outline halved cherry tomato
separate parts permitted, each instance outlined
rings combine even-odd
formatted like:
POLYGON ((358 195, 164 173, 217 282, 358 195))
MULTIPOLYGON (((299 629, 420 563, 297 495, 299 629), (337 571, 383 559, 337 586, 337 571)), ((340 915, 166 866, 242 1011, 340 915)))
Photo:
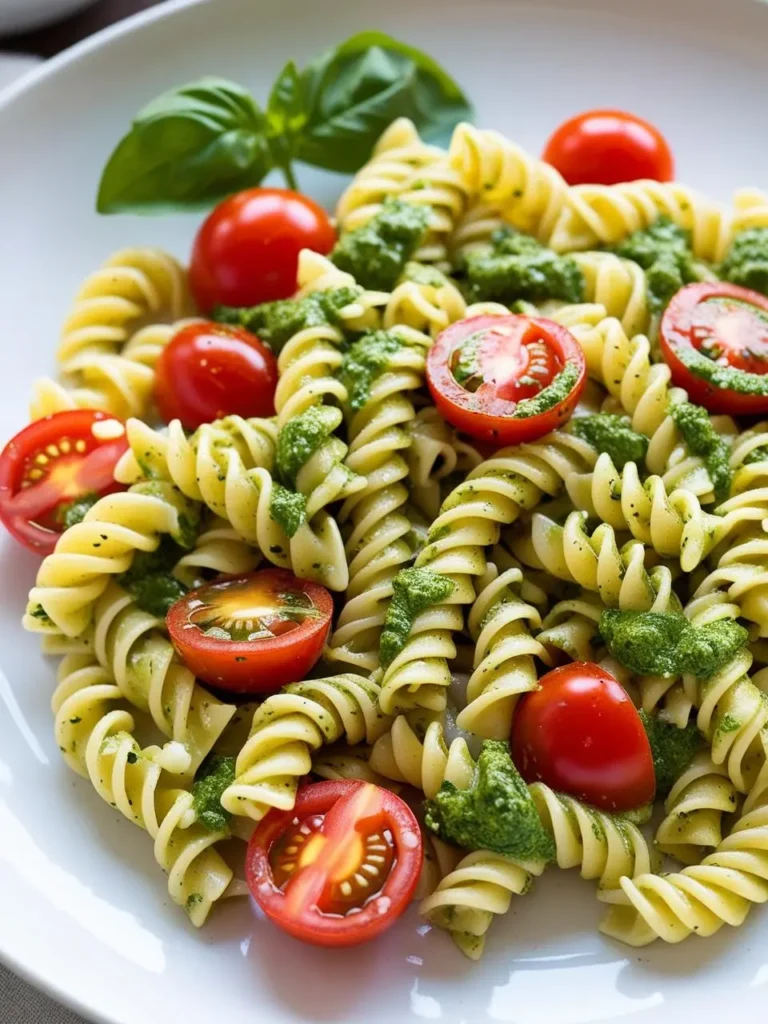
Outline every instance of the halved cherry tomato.
POLYGON ((190 284, 199 308, 206 314, 216 305, 247 306, 291 296, 296 289, 299 252, 305 248, 324 254, 330 252, 336 242, 336 233, 326 212, 307 196, 289 190, 273 188, 255 188, 235 194, 218 205, 203 223, 195 239, 190 268, 190 284))
POLYGON ((768 394, 749 393, 755 388, 764 389, 768 381, 768 298, 749 289, 723 282, 702 282, 688 285, 677 292, 668 305, 661 322, 660 341, 663 356, 670 367, 674 383, 687 390, 691 401, 704 406, 711 412, 738 415, 758 414, 768 411, 768 394), (731 368, 729 375, 738 383, 738 388, 717 385, 705 373, 718 367, 731 368), (705 375, 696 372, 696 362, 704 369, 705 375))
POLYGON ((437 408, 447 421, 472 437, 498 446, 534 440, 550 432, 571 416, 586 383, 586 366, 582 348, 565 328, 547 319, 520 315, 479 315, 454 323, 438 336, 427 357, 427 382, 437 408), (539 396, 567 366, 574 378, 572 386, 545 411, 523 417, 519 402, 539 396))
POLYGON ((393 925, 410 904, 421 872, 423 850, 420 828, 412 810, 394 793, 368 783, 335 780, 301 787, 293 811, 271 810, 252 834, 246 857, 246 878, 256 903, 275 924, 292 936, 306 942, 329 947, 350 946, 369 941, 393 925))
POLYGON ((166 422, 179 418, 186 429, 193 430, 202 424, 229 414, 235 414, 246 417, 270 416, 274 414, 274 398, 278 377, 277 362, 270 349, 254 335, 241 328, 210 322, 188 324, 176 334, 161 354, 156 367, 155 398, 159 412, 166 422))
POLYGON ((631 810, 652 801, 655 791, 655 775, 650 745, 640 717, 626 692, 614 677, 595 664, 575 662, 547 673, 540 681, 540 689, 524 695, 518 704, 512 730, 512 758, 526 782, 542 781, 554 789, 572 795, 596 807, 612 812, 631 810))
POLYGON ((652 179, 663 182, 671 181, 674 176, 674 161, 669 145, 657 128, 638 116, 620 110, 596 109, 574 116, 559 126, 548 140, 543 153, 543 160, 555 167, 570 185, 585 184, 610 185, 642 179, 652 179))
POLYGON ((51 553, 64 527, 62 512, 65 506, 87 497, 100 497, 125 488, 114 480, 114 467, 127 448, 124 424, 103 411, 82 409, 62 412, 37 420, 22 430, 8 443, 0 456, 0 519, 11 534, 26 547, 42 555, 51 553))
POLYGON ((237 693, 270 693, 287 684, 301 680, 320 658, 329 630, 334 603, 327 590, 318 584, 299 579, 285 569, 269 568, 239 576, 223 578, 188 593, 171 607, 167 616, 169 635, 180 656, 195 675, 220 689, 237 693))

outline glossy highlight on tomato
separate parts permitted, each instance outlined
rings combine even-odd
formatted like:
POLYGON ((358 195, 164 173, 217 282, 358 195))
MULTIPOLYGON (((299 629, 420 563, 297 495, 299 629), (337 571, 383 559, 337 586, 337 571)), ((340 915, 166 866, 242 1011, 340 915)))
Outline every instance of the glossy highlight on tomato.
POLYGON ((155 400, 159 412, 167 424, 178 418, 187 430, 193 430, 202 424, 233 414, 245 417, 268 417, 275 414, 274 398, 278 377, 277 362, 270 349, 254 335, 242 328, 206 321, 190 324, 179 331, 171 340, 161 354, 156 367, 155 400))
POLYGON ((768 298, 752 290, 724 282, 703 282, 688 285, 676 293, 665 310, 660 327, 660 343, 663 356, 671 370, 673 382, 687 390, 691 400, 712 412, 734 415, 748 415, 768 412, 768 395, 750 394, 748 374, 764 378, 768 372, 768 298), (717 386, 685 364, 686 350, 693 349, 712 362, 713 366, 729 367, 744 375, 745 392, 717 386))
POLYGON ((328 254, 336 242, 336 233, 326 212, 309 197, 290 190, 274 188, 253 188, 233 195, 218 205, 201 226, 194 243, 190 268, 190 285, 197 304, 203 313, 209 313, 215 305, 247 306, 290 297, 296 290, 299 252, 305 248, 324 254, 328 254))
POLYGON ((449 423, 477 440, 498 446, 523 443, 542 437, 569 419, 586 384, 586 365, 582 349, 568 330, 545 318, 511 314, 507 316, 480 315, 456 322, 438 336, 427 357, 427 382, 436 407, 449 423), (567 365, 575 367, 575 381, 570 389, 539 414, 522 417, 518 406, 523 401, 538 398, 567 365))
POLYGON ((167 627, 173 644, 186 665, 199 678, 222 690, 235 693, 269 693, 304 678, 320 657, 328 634, 333 608, 332 598, 323 586, 294 577, 288 570, 269 568, 238 576, 224 577, 188 593, 171 607, 167 616, 167 627))
POLYGON ((64 527, 61 515, 63 507, 84 498, 100 497, 125 488, 114 480, 115 465, 127 448, 125 429, 121 421, 102 411, 83 409, 61 412, 35 421, 23 429, 8 443, 0 456, 0 519, 11 534, 26 547, 42 555, 51 554, 64 527))
POLYGON ((540 681, 540 688, 523 696, 518 705, 513 723, 511 742, 513 760, 526 782, 541 781, 554 789, 571 795, 603 810, 617 812, 632 810, 651 802, 655 793, 655 777, 651 748, 640 717, 627 693, 614 677, 594 663, 576 662, 550 671, 540 681))
POLYGON ((542 159, 557 169, 569 185, 590 184, 610 185, 642 179, 651 179, 666 183, 674 179, 674 161, 670 147, 661 132, 649 122, 631 113, 613 109, 595 109, 572 117, 559 126, 546 143, 542 159))
POLYGON ((394 793, 366 782, 336 781, 308 785, 300 789, 293 810, 271 810, 254 831, 246 856, 246 878, 255 902, 276 925, 297 939, 320 946, 343 947, 370 941, 392 926, 411 903, 421 871, 423 851, 420 827, 411 809, 394 793))

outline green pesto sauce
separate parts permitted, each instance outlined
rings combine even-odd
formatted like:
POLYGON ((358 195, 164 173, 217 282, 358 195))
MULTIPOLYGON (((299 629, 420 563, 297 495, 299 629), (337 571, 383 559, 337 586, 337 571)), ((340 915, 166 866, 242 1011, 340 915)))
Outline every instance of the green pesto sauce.
POLYGON ((758 227, 748 229, 737 234, 724 261, 719 268, 719 276, 728 281, 764 294, 768 296, 768 228, 758 227))
POLYGON ((340 269, 351 274, 359 284, 368 289, 384 291, 392 290, 420 244, 428 226, 430 211, 428 206, 406 202, 402 200, 389 197, 384 203, 380 211, 364 226, 341 237, 334 248, 330 258, 340 269))
POLYGON ((187 592, 187 587, 170 573, 185 551, 170 536, 164 535, 156 552, 136 552, 129 570, 117 577, 117 581, 130 595, 141 609, 149 614, 163 619, 171 606, 187 592))
POLYGON ((649 438, 632 430, 629 417, 604 413, 574 419, 571 424, 573 434, 585 441, 598 452, 604 452, 609 455, 616 469, 622 470, 627 463, 632 462, 640 464, 644 463, 648 448, 649 438))
POLYGON ((232 307, 218 306, 213 313, 213 319, 219 322, 241 326, 255 334, 276 353, 280 352, 288 340, 300 331, 310 328, 330 325, 337 326, 341 323, 340 311, 358 299, 363 290, 358 287, 344 287, 337 289, 313 293, 301 299, 288 299, 265 303, 252 307, 232 307))
POLYGON ((702 626, 692 626, 682 614, 606 610, 601 614, 599 631, 611 655, 632 672, 641 675, 674 676, 688 673, 699 679, 707 679, 724 667, 747 643, 748 631, 733 620, 721 620, 702 626))
POLYGON ((560 255, 542 245, 534 238, 506 228, 495 233, 492 238, 492 248, 489 253, 475 252, 466 256, 460 269, 465 278, 465 290, 470 301, 496 301, 509 306, 519 300, 527 300, 534 303, 552 299, 575 303, 583 301, 585 290, 585 281, 580 269, 571 257, 560 255))
POLYGON ((647 228, 638 230, 633 233, 613 250, 616 254, 639 264, 645 272, 651 307, 656 311, 663 309, 675 293, 686 284, 701 280, 701 266, 695 260, 690 247, 690 235, 668 218, 663 215, 647 228))
POLYGON ((402 276, 402 280, 411 282, 428 287, 440 288, 449 283, 444 274, 429 265, 417 262, 408 262, 405 267, 402 276))
POLYGON ((193 500, 186 498, 176 486, 166 481, 154 480, 148 480, 134 485, 130 488, 130 492, 159 498, 175 509, 177 513, 177 528, 171 535, 174 541, 186 550, 192 550, 196 543, 200 527, 201 515, 201 505, 193 500))
POLYGON ((96 503, 99 499, 99 495, 95 494, 86 494, 70 502, 58 506, 55 515, 56 521, 66 530, 83 521, 87 513, 96 503))
POLYGON ((39 620, 46 625, 54 625, 53 621, 45 611, 42 606, 38 604, 28 613, 30 616, 39 620))
POLYGON ((468 850, 489 850, 522 860, 547 862, 553 859, 555 851, 552 837, 543 826, 528 788, 512 762, 507 742, 487 740, 483 743, 470 789, 460 790, 449 782, 444 782, 435 798, 425 803, 425 826, 444 841, 468 850))
POLYGON ((639 712, 650 744, 655 772, 657 796, 665 797, 689 765, 695 754, 705 746, 705 742, 694 721, 689 722, 684 728, 680 728, 657 717, 649 715, 644 711, 639 712))
POLYGON ((288 489, 274 481, 269 513, 271 517, 280 525, 288 537, 292 538, 305 521, 307 500, 304 495, 288 489))
POLYGON ((278 471, 282 479, 291 489, 295 489, 296 478, 300 470, 334 430, 337 422, 337 412, 330 407, 317 405, 312 407, 283 426, 278 435, 276 462, 278 471))
POLYGON ((434 605, 445 601, 453 591, 455 583, 428 569, 411 567, 400 571, 393 580, 393 595, 388 609, 380 643, 380 664, 385 668, 389 665, 405 646, 415 617, 421 612, 434 605))
POLYGON ((235 757, 212 756, 203 764, 192 787, 192 792, 197 819, 208 831, 221 831, 227 829, 231 815, 221 806, 221 798, 224 792, 235 780, 235 757))
POLYGON ((351 345, 345 355, 339 373, 339 378, 346 388, 349 396, 349 406, 354 412, 362 409, 368 400, 373 383, 380 374, 386 370, 392 357, 404 347, 405 343, 397 333, 380 330, 365 335, 351 345))
POLYGON ((730 366, 720 365, 692 346, 676 346, 675 353, 688 370, 714 388, 720 390, 729 390, 739 394, 747 395, 768 396, 768 374, 762 375, 749 372, 730 366))
POLYGON ((724 439, 715 431, 708 413, 704 408, 689 402, 680 402, 670 405, 669 412, 675 424, 682 434, 689 452, 703 459, 713 485, 716 500, 721 501, 726 499, 730 492, 732 476, 729 464, 729 448, 724 439))
POLYGON ((568 361, 547 387, 534 396, 520 401, 512 414, 512 418, 521 419, 540 415, 555 407, 565 400, 574 388, 579 378, 580 368, 576 362, 568 361))
POLYGON ((768 445, 761 445, 751 450, 743 460, 741 465, 750 465, 768 460, 768 445))
POLYGON ((483 382, 483 375, 480 366, 480 354, 482 343, 487 335, 487 331, 483 330, 473 333, 465 338, 453 352, 451 369, 455 380, 467 391, 476 391, 483 382))

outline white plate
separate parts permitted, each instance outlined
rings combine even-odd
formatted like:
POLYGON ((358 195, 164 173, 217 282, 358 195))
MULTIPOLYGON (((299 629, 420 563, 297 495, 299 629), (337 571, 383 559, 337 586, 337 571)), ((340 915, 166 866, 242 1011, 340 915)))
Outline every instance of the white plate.
MULTIPOLYGON (((592 884, 553 870, 494 927, 481 965, 466 962, 443 934, 427 934, 414 911, 381 942, 343 954, 304 949, 256 918, 246 903, 218 908, 209 927, 198 934, 169 901, 147 837, 111 811, 61 764, 52 735, 49 706, 54 671, 17 624, 37 560, 3 538, 0 636, 0 951, 11 967, 93 1017, 121 1024, 224 1022, 231 1024, 320 1022, 509 1021, 518 1024, 586 1024, 634 1015, 645 1024, 721 1021, 730 1011, 763 1021, 768 979, 768 915, 756 910, 742 930, 672 948, 659 944, 637 953, 599 938, 594 929, 600 915, 592 884)), ((117 246, 153 242, 186 254, 196 219, 98 218, 93 200, 102 163, 138 106, 164 88, 212 72, 246 82, 262 98, 283 59, 304 59, 357 30, 374 25, 423 47, 453 70, 477 101, 480 123, 501 129, 535 151, 563 116, 597 105, 621 105, 653 119, 673 142, 683 180, 726 198, 738 184, 766 185, 765 97, 768 93, 768 8, 744 0, 644 0, 619 13, 615 0, 550 0, 546 5, 508 0, 279 0, 213 0, 162 7, 97 37, 47 65, 0 103, 0 345, 0 437, 5 439, 24 423, 30 380, 50 370, 58 326, 79 280, 117 246)), ((302 184, 328 202, 340 188, 340 180, 306 172, 302 184)))

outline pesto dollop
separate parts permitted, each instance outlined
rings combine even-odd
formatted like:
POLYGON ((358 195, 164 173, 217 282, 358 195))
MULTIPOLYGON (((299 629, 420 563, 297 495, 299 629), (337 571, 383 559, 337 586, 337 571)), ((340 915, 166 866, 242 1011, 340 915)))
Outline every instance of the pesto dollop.
POLYGON ((349 405, 354 412, 363 408, 368 400, 373 383, 379 375, 387 369, 391 359, 405 344, 402 338, 394 332, 379 330, 365 335, 352 344, 345 354, 339 373, 339 378, 347 389, 349 405))
POLYGON ((702 407, 689 402, 678 402, 670 405, 669 412, 675 424, 682 435, 689 452, 702 458, 713 485, 716 500, 721 501, 726 499, 730 492, 732 476, 729 464, 729 447, 723 438, 715 431, 707 410, 702 407))
POLYGON ((657 796, 665 797, 689 765, 696 753, 705 746, 705 742, 694 721, 690 722, 683 728, 678 728, 675 724, 666 722, 655 716, 648 715, 645 711, 640 711, 640 716, 650 743, 656 779, 657 796))
POLYGON ((714 361, 693 347, 680 345, 675 348, 675 353, 686 368, 692 373, 718 390, 729 390, 738 394, 768 396, 768 374, 762 375, 742 370, 735 367, 722 365, 714 361))
POLYGON ((172 570, 186 551, 169 536, 165 535, 154 552, 137 551, 128 570, 117 577, 117 581, 128 593, 142 610, 158 618, 164 618, 172 605, 187 593, 187 587, 172 575, 172 570))
POLYGON ((761 293, 768 296, 768 227, 756 227, 739 232, 734 238, 726 258, 719 267, 719 276, 725 280, 761 293))
POLYGON ((288 489, 277 482, 274 482, 269 511, 270 515, 282 528, 288 537, 292 538, 305 521, 307 500, 304 495, 288 489))
POLYGON ((83 521, 87 513, 96 503, 99 499, 99 495, 95 494, 86 494, 70 502, 60 505, 56 510, 55 517, 57 522, 66 530, 83 521))
POLYGON ((440 288, 450 283, 444 274, 429 265, 414 261, 406 264, 402 276, 402 281, 410 281, 417 284, 430 287, 440 288))
POLYGON ((380 642, 380 664, 385 668, 389 665, 405 646, 415 618, 419 613, 434 605, 446 601, 454 589, 454 582, 428 569, 412 567, 400 570, 393 580, 393 595, 388 609, 380 642))
POLYGON ((284 483, 295 490, 296 478, 301 469, 314 453, 333 432, 338 424, 340 415, 338 411, 328 406, 317 405, 310 407, 307 411, 286 423, 280 430, 278 437, 276 460, 277 469, 284 483))
POLYGON ((599 631, 611 655, 633 673, 640 675, 672 676, 690 674, 699 679, 707 679, 724 667, 747 644, 748 632, 744 627, 731 620, 721 620, 701 626, 694 626, 682 614, 671 613, 606 610, 600 616, 599 631))
POLYGON ((436 797, 425 804, 425 826, 444 841, 468 850, 489 850, 526 861, 551 861, 555 852, 553 839, 542 823, 528 788, 514 765, 506 742, 487 740, 483 743, 470 789, 460 790, 447 781, 443 783, 436 797))
POLYGON ((221 805, 221 798, 224 792, 235 780, 235 757, 212 756, 202 765, 191 790, 198 822, 210 832, 227 830, 231 816, 221 805))
POLYGON ((518 401, 511 418, 521 419, 541 415, 563 402, 573 390, 580 376, 580 368, 577 363, 569 360, 548 386, 544 387, 537 395, 518 401))
POLYGON ((368 289, 384 291, 392 290, 420 244, 427 229, 431 210, 427 205, 410 203, 390 196, 383 204, 381 210, 362 227, 341 237, 334 248, 330 258, 342 270, 351 274, 359 284, 368 289))
POLYGON ((635 231, 613 250, 617 255, 635 262, 645 271, 651 308, 657 311, 663 309, 675 293, 686 284, 701 280, 703 267, 694 258, 690 245, 690 235, 667 217, 661 216, 647 228, 635 231))
POLYGON ((630 417, 604 413, 595 415, 580 417, 573 420, 570 427, 573 434, 585 441, 597 451, 607 453, 617 470, 621 471, 628 462, 640 464, 644 463, 650 440, 644 435, 632 430, 630 417))
POLYGON ((278 300, 251 307, 235 307, 217 306, 211 317, 219 322, 243 327, 255 334, 276 353, 280 352, 288 340, 300 331, 310 328, 329 325, 338 326, 342 324, 340 312, 359 298, 363 288, 355 287, 345 287, 337 289, 315 292, 301 299, 278 300))
POLYGON ((751 450, 746 457, 742 460, 741 465, 750 465, 765 461, 768 461, 768 445, 761 445, 751 450))
POLYGON ((518 300, 527 300, 534 303, 552 299, 575 303, 583 301, 586 284, 581 270, 571 257, 557 254, 531 237, 504 227, 493 234, 491 251, 468 253, 458 271, 465 279, 465 291, 470 301, 495 301, 510 306, 518 300))

